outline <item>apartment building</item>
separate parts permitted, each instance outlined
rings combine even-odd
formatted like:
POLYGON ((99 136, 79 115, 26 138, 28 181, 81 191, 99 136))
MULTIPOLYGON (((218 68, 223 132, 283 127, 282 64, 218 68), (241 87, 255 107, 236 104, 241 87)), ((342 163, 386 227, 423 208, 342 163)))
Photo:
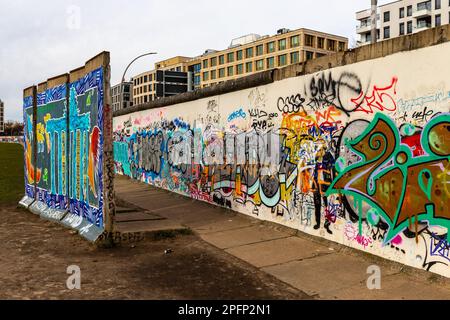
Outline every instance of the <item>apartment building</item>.
POLYGON ((252 74, 270 69, 279 68, 292 64, 299 63, 325 55, 341 51, 348 50, 348 39, 344 37, 302 28, 296 30, 280 29, 275 36, 262 36, 255 34, 247 35, 233 40, 229 48, 221 51, 211 50, 207 50, 204 54, 189 61, 189 71, 193 73, 194 89, 203 88, 229 80, 235 79, 252 74))
POLYGON ((191 83, 193 89, 199 89, 259 72, 302 62, 336 52, 348 50, 348 38, 303 28, 292 31, 284 28, 279 30, 275 36, 262 36, 255 34, 250 34, 233 40, 228 48, 224 50, 207 49, 202 56, 192 57, 178 56, 155 63, 155 69, 132 77, 133 87, 133 104, 147 103, 164 96, 168 96, 191 90, 191 83), (168 77, 161 75, 161 71, 167 72, 168 77))
POLYGON ((111 90, 111 95, 113 112, 123 109, 127 108, 133 105, 133 98, 132 94, 133 82, 124 82, 123 85, 123 94, 121 88, 122 88, 122 84, 118 84, 112 87, 111 90))
POLYGON ((1 99, 0 102, 0 133, 4 133, 4 103, 1 99))
MULTIPOLYGON (((392 38, 422 31, 431 28, 450 23, 450 0, 430 0, 426 1, 420 0, 400 0, 379 6, 377 10, 377 36, 380 41, 392 38)), ((371 9, 356 12, 356 18, 358 22, 356 29, 359 39, 358 44, 363 45, 371 43, 371 9)))
POLYGON ((162 83, 162 79, 158 79, 158 71, 166 71, 171 73, 180 77, 188 77, 187 73, 189 64, 187 62, 193 59, 189 57, 178 56, 155 63, 155 67, 153 70, 145 72, 135 76, 132 78, 133 88, 133 103, 136 104, 148 103, 159 98, 157 93, 158 89, 158 85, 162 83))

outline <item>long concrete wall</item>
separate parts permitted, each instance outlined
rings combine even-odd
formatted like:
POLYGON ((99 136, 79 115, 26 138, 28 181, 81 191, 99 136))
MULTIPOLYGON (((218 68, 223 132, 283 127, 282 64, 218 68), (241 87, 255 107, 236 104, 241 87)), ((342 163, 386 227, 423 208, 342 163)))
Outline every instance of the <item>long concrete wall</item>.
POLYGON ((234 210, 262 220, 268 220, 411 266, 450 276, 450 236, 448 232, 450 221, 450 163, 450 113, 450 41, 406 51, 300 76, 295 76, 259 86, 156 108, 136 107, 132 113, 120 112, 113 121, 116 172, 167 190, 234 210))
POLYGON ((112 230, 114 209, 113 188, 112 126, 112 113, 109 103, 109 53, 105 52, 91 59, 82 67, 63 75, 52 78, 24 91, 25 147, 25 170, 26 194, 20 203, 34 213, 48 219, 58 221, 79 231, 82 236, 94 241, 107 229, 112 230))

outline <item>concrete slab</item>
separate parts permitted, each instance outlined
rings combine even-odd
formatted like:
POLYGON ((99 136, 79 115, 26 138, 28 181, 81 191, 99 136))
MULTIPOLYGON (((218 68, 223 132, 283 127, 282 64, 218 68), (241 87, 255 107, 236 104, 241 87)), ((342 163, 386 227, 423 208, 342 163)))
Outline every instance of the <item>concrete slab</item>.
POLYGON ((328 299, 353 300, 357 299, 362 300, 414 300, 418 299, 423 300, 450 300, 450 287, 443 287, 439 284, 425 282, 409 277, 403 273, 391 275, 381 277, 381 290, 369 290, 366 283, 347 288, 327 292, 323 293, 323 298, 328 299))
POLYGON ((143 212, 128 212, 124 213, 120 213, 116 214, 115 219, 116 222, 124 222, 139 221, 157 220, 161 220, 166 219, 160 216, 143 212))
POLYGON ((138 222, 127 222, 117 223, 115 231, 124 233, 143 232, 168 231, 166 230, 182 230, 187 228, 176 221, 165 219, 167 220, 136 221, 138 222))
POLYGON ((260 222, 256 220, 247 219, 239 216, 238 215, 230 216, 227 215, 222 217, 218 222, 216 218, 212 221, 200 223, 191 223, 190 227, 200 234, 206 234, 242 228, 249 227, 260 224, 260 222))
MULTIPOLYGON (((303 291, 309 295, 316 295, 319 297, 328 297, 330 291, 336 292, 343 289, 360 285, 366 282, 369 276, 367 272, 368 267, 373 264, 362 258, 349 255, 343 255, 338 253, 334 253, 313 258, 262 268, 262 270, 303 291)), ((399 267, 381 267, 382 274, 389 275, 399 272, 399 267)))
POLYGON ((305 259, 331 253, 328 247, 295 237, 291 237, 287 238, 279 239, 242 246, 226 250, 229 253, 259 268, 287 263, 292 261, 305 259))
POLYGON ((257 225, 255 226, 217 232, 200 235, 201 238, 217 247, 222 249, 226 249, 259 242, 283 238, 287 238, 292 235, 284 231, 280 231, 261 225, 257 225))

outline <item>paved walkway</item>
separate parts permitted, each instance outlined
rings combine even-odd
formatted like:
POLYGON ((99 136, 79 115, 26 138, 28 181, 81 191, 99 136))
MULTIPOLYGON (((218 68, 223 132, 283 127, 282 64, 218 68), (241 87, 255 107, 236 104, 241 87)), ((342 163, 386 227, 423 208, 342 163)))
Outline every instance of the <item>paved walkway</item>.
POLYGON ((119 217, 119 231, 149 231, 187 227, 191 229, 205 241, 310 295, 320 299, 450 299, 450 280, 424 271, 414 269, 318 238, 314 238, 300 232, 270 223, 251 218, 244 215, 185 197, 122 177, 117 177, 115 184, 117 198, 147 211, 145 220, 140 216, 135 219, 124 219, 119 217), (366 285, 368 277, 367 270, 370 265, 378 265, 382 271, 381 290, 369 290, 366 285))

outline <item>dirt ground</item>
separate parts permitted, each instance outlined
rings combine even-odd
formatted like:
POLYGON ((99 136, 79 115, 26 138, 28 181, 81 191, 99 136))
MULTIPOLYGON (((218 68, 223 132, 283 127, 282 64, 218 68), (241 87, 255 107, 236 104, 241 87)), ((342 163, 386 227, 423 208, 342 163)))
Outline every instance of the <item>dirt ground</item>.
POLYGON ((237 259, 209 245, 193 235, 185 235, 156 241, 148 239, 134 244, 124 244, 114 249, 99 249, 71 231, 57 224, 44 220, 24 210, 14 207, 1 207, 0 213, 0 299, 161 299, 310 299, 307 295, 291 287, 237 259), (79 265, 81 272, 81 290, 69 290, 65 284, 69 276, 66 272, 69 265, 79 265), (166 254, 167 248, 173 252, 166 254))

